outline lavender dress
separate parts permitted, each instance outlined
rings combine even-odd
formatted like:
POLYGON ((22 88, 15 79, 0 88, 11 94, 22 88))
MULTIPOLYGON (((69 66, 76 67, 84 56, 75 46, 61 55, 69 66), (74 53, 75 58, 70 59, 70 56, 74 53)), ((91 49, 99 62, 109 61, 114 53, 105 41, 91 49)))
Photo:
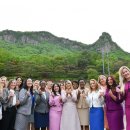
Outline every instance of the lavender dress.
POLYGON ((61 115, 62 113, 62 103, 59 98, 60 98, 60 95, 56 95, 58 96, 53 96, 55 97, 51 96, 49 98, 50 111, 49 114, 49 130, 60 130, 61 115))
POLYGON ((61 95, 62 96, 63 106, 62 114, 61 119, 60 130, 81 130, 79 117, 78 114, 76 106, 77 96, 76 92, 74 89, 72 92, 72 96, 66 96, 66 93, 63 89, 61 95))

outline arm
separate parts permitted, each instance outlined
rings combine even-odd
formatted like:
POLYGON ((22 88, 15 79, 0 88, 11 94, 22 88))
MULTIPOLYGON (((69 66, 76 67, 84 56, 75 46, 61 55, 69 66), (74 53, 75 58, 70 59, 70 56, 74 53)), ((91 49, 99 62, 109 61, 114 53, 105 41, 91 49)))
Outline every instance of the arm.
POLYGON ((90 106, 90 102, 89 93, 86 97, 86 101, 90 106))
POLYGON ((55 101, 53 96, 51 95, 50 94, 49 101, 49 105, 51 106, 55 106, 55 101))
POLYGON ((117 93, 117 97, 115 101, 118 103, 122 103, 124 100, 124 94, 122 93, 117 93))
POLYGON ((77 100, 77 95, 75 90, 73 90, 72 93, 72 99, 75 103, 77 100))
POLYGON ((41 100, 40 95, 37 93, 34 94, 35 102, 37 104, 39 104, 41 100))
POLYGON ((99 96, 99 100, 102 106, 104 103, 104 96, 99 96))
POLYGON ((20 105, 22 105, 26 104, 27 100, 28 100, 29 96, 27 93, 28 92, 24 89, 21 89, 19 93, 19 97, 20 105))
POLYGON ((117 97, 113 94, 111 90, 109 90, 109 94, 114 101, 118 100, 117 99, 117 97))
POLYGON ((1 101, 3 104, 8 103, 9 99, 8 98, 8 90, 9 89, 5 88, 3 90, 3 96, 1 97, 1 101))
POLYGON ((61 92, 62 103, 63 102, 64 104, 67 100, 66 93, 63 89, 61 92))
POLYGON ((124 101, 125 97, 123 93, 121 91, 119 87, 116 87, 117 97, 116 102, 118 103, 122 103, 124 101))

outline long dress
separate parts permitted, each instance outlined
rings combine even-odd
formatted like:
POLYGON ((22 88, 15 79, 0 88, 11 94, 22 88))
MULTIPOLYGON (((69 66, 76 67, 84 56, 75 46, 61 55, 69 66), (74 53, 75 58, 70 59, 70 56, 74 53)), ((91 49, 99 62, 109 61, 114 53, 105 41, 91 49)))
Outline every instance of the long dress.
POLYGON ((105 98, 106 106, 107 110, 106 108, 106 113, 108 121, 108 123, 110 130, 122 130, 124 129, 123 118, 123 108, 121 102, 122 104, 123 98, 121 98, 123 97, 119 98, 119 94, 116 92, 113 93, 116 98, 117 98, 116 101, 113 100, 109 94, 109 89, 106 90, 105 98))
POLYGON ((52 97, 54 96, 50 96, 49 99, 50 110, 49 115, 49 130, 60 130, 61 115, 62 113, 62 103, 59 98, 61 96, 59 95, 56 96, 52 97))
POLYGON ((80 89, 80 87, 77 91, 79 92, 77 92, 79 97, 77 103, 77 108, 80 121, 80 125, 83 126, 88 126, 89 124, 89 106, 87 102, 86 103, 86 98, 82 96, 79 95, 82 93, 84 93, 86 96, 89 90, 85 88, 84 89, 80 89))
POLYGON ((60 130, 81 130, 79 118, 78 113, 76 107, 76 105, 77 95, 75 90, 72 91, 72 97, 70 96, 66 96, 66 93, 63 89, 61 95, 63 103, 63 107, 61 119, 60 130))
POLYGON ((130 81, 128 81, 127 83, 126 81, 125 88, 125 92, 126 96, 125 101, 125 106, 126 120, 126 130, 130 130, 130 81))

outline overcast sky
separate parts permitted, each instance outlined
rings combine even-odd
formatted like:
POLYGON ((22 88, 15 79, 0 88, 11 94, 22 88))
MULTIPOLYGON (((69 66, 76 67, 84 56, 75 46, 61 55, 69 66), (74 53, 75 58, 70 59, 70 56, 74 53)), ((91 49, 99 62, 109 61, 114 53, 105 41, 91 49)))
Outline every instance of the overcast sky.
POLYGON ((103 32, 107 32, 111 35, 113 40, 123 49, 128 52, 130 52, 130 7, 129 0, 0 0, 0 31, 7 29, 17 31, 48 31, 57 36, 61 37, 70 38, 68 39, 79 41, 88 44, 94 43, 99 37, 103 32))

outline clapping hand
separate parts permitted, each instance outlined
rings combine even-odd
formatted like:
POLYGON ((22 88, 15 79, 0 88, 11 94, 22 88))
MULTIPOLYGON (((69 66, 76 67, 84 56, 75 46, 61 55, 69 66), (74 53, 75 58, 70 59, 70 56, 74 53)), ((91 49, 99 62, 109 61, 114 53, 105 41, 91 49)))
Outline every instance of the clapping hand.
POLYGON ((26 92, 27 96, 30 96, 30 92, 28 91, 26 92))

